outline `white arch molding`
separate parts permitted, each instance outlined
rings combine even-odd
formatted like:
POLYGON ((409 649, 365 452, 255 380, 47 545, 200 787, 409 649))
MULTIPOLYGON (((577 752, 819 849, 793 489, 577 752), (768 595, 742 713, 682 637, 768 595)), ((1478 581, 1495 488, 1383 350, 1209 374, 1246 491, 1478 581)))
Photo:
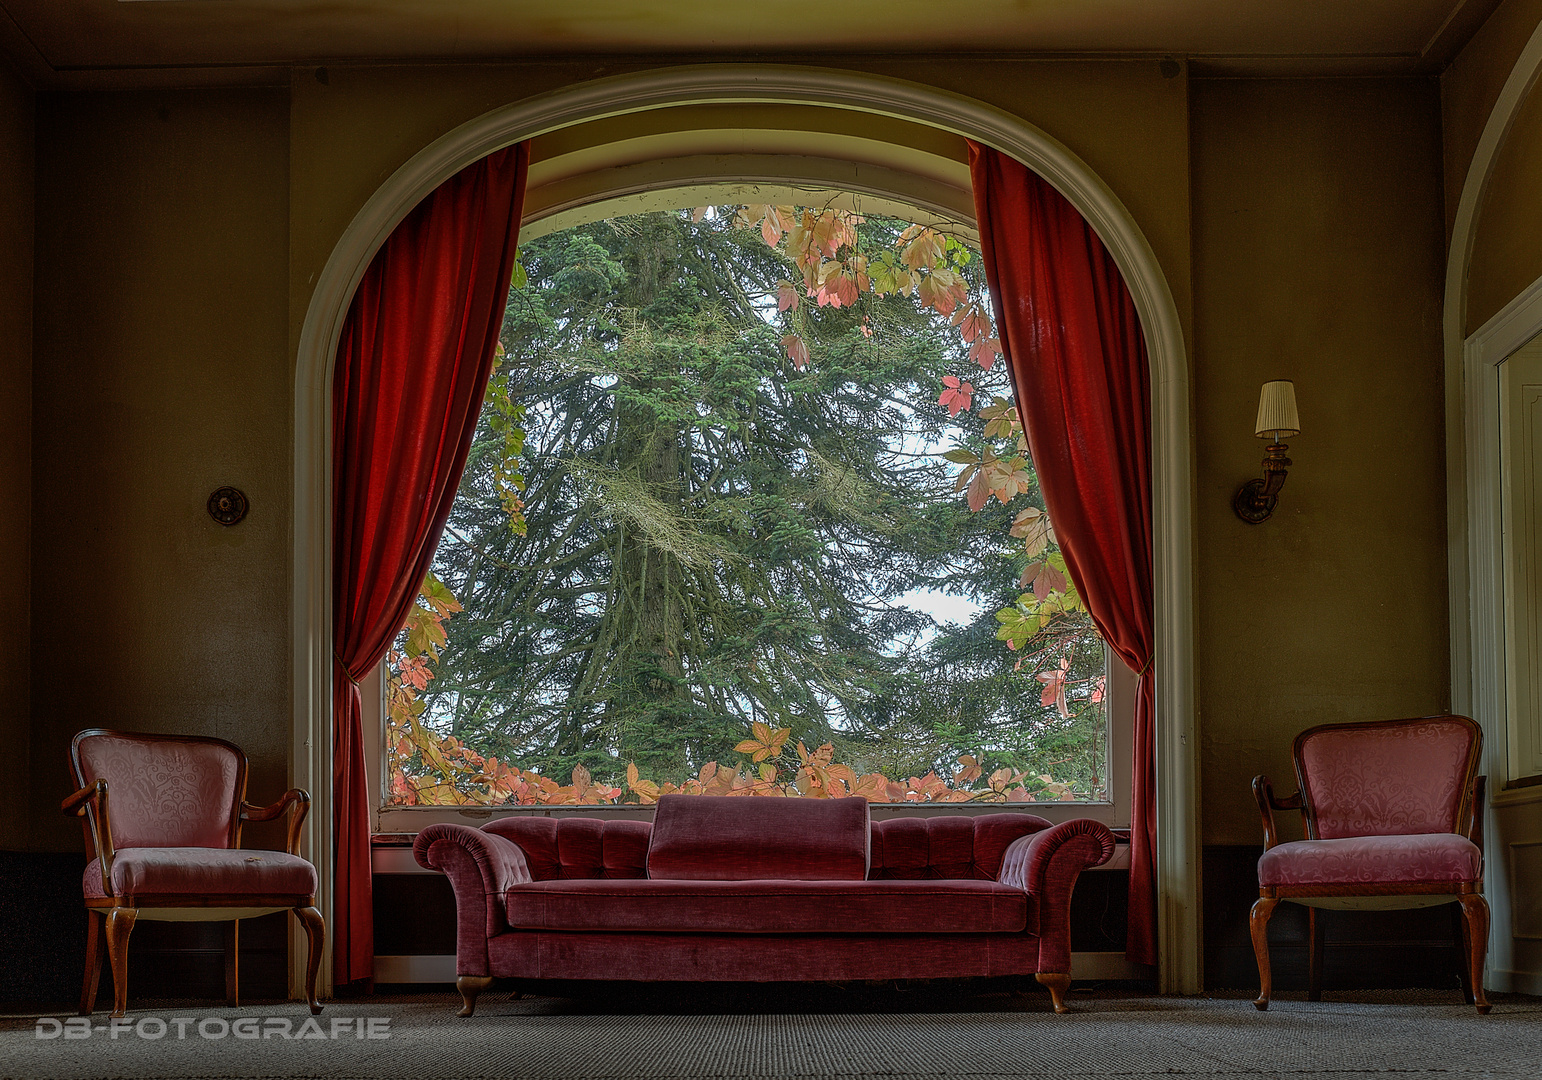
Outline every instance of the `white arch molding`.
MULTIPOLYGON (((1145 332, 1151 368, 1157 699, 1156 750, 1159 983, 1163 992, 1196 992, 1201 989, 1197 737, 1193 707, 1190 477, 1192 469, 1186 349, 1175 303, 1155 255, 1127 209, 1102 180, 1069 149, 1027 121, 983 103, 919 84, 853 72, 785 66, 698 65, 595 80, 516 102, 478 117, 445 134, 404 163, 364 204, 342 235, 317 280, 298 342, 295 403, 293 628, 294 710, 293 782, 316 795, 316 808, 307 824, 308 850, 331 862, 331 723, 330 390, 337 343, 350 298, 376 250, 416 202, 461 168, 507 145, 580 122, 683 105, 753 103, 822 106, 896 118, 959 134, 1012 155, 1049 181, 1077 207, 1108 246, 1130 289, 1145 332)), ((323 874, 322 910, 331 918, 331 880, 323 874)), ((323 979, 331 986, 329 949, 323 979)))
MULTIPOLYGON (((1542 280, 1536 281, 1468 337, 1466 330, 1469 277, 1480 209, 1491 176, 1513 122, 1542 73, 1542 25, 1537 26, 1518 57, 1489 114, 1467 171, 1453 224, 1446 271, 1443 318, 1446 421, 1449 648, 1452 710, 1474 717, 1486 732, 1482 769, 1489 777, 1485 831, 1492 849, 1514 837, 1517 810, 1528 806, 1534 812, 1542 787, 1505 791, 1509 737, 1506 707, 1506 667, 1500 501, 1497 365, 1542 329, 1542 280)), ((1503 850, 1490 850, 1486 857, 1487 895, 1493 914, 1485 984, 1494 990, 1542 994, 1542 972, 1530 969, 1515 948, 1509 860, 1503 850)))

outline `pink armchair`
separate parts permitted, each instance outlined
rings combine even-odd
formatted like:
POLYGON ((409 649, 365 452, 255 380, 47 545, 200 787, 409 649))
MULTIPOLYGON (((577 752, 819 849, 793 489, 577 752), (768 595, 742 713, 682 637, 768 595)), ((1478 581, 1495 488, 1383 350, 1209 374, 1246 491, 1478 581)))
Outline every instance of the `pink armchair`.
POLYGON ((1286 899, 1309 907, 1309 983, 1311 1000, 1321 998, 1322 909, 1398 909, 1460 903, 1463 914, 1464 996, 1482 1015, 1491 1011, 1482 984, 1490 914, 1482 893, 1483 863, 1481 822, 1484 778, 1476 774, 1483 740, 1480 727, 1466 716, 1444 715, 1412 719, 1318 726, 1299 734, 1293 752, 1300 791, 1287 799, 1276 799, 1267 776, 1257 776, 1252 784, 1262 818, 1265 849, 1258 866, 1260 897, 1251 909, 1250 924, 1261 987, 1255 1006, 1265 1011, 1272 991, 1266 926, 1279 902, 1286 899), (1275 810, 1299 810, 1304 819, 1306 839, 1281 844, 1273 816, 1275 810))
POLYGON ((87 958, 79 1013, 90 1016, 96 1000, 104 935, 114 983, 114 1018, 126 1014, 127 941, 138 918, 167 921, 229 921, 225 943, 227 1001, 238 1004, 237 920, 292 909, 308 938, 307 997, 312 1014, 320 1013, 315 984, 324 938, 324 922, 313 905, 317 879, 314 867, 297 854, 300 829, 310 804, 307 793, 293 788, 270 807, 256 807, 244 801, 248 759, 238 747, 221 739, 193 736, 136 734, 90 729, 75 735, 70 756, 78 790, 61 804, 64 812, 82 817, 89 859, 82 883, 88 918, 87 958), (274 820, 287 812, 289 816, 286 852, 240 848, 242 824, 274 820))

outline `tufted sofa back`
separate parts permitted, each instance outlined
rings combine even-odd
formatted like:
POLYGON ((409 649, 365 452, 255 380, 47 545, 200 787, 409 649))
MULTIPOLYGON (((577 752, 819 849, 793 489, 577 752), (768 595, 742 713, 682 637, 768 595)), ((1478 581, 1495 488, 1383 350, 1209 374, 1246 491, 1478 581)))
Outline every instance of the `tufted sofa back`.
POLYGON ((873 822, 870 879, 997 879, 1006 848, 1015 840, 1050 827, 1051 822, 1035 815, 1012 813, 973 816, 902 817, 873 822))
MULTIPOLYGON (((869 879, 997 879, 1006 848, 1016 839, 1050 827, 1051 822, 1032 814, 1007 813, 977 816, 904 817, 872 822, 869 879)), ((643 821, 565 817, 507 817, 490 822, 484 829, 513 841, 523 850, 532 880, 646 877, 651 825, 643 821)))
POLYGON ((491 821, 483 829, 516 843, 523 851, 532 880, 602 878, 646 878, 646 862, 651 825, 643 821, 576 817, 533 817, 515 816, 491 821))

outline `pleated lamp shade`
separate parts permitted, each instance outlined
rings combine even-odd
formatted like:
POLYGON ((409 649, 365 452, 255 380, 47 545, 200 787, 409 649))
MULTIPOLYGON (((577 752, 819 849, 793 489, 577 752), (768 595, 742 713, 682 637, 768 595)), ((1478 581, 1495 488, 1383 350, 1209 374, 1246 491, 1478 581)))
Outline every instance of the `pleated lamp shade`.
POLYGON ((1300 430, 1293 380, 1276 380, 1263 383, 1255 431, 1259 438, 1271 438, 1275 441, 1298 435, 1300 430))

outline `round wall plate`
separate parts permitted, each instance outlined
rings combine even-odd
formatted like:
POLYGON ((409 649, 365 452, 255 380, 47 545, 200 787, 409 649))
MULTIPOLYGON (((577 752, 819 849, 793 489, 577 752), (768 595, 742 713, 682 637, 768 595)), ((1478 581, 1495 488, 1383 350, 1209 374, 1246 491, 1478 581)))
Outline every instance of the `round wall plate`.
POLYGON ((227 486, 218 489, 210 495, 207 505, 208 512, 215 521, 225 526, 233 526, 242 520, 248 512, 249 504, 246 495, 239 489, 227 486))

